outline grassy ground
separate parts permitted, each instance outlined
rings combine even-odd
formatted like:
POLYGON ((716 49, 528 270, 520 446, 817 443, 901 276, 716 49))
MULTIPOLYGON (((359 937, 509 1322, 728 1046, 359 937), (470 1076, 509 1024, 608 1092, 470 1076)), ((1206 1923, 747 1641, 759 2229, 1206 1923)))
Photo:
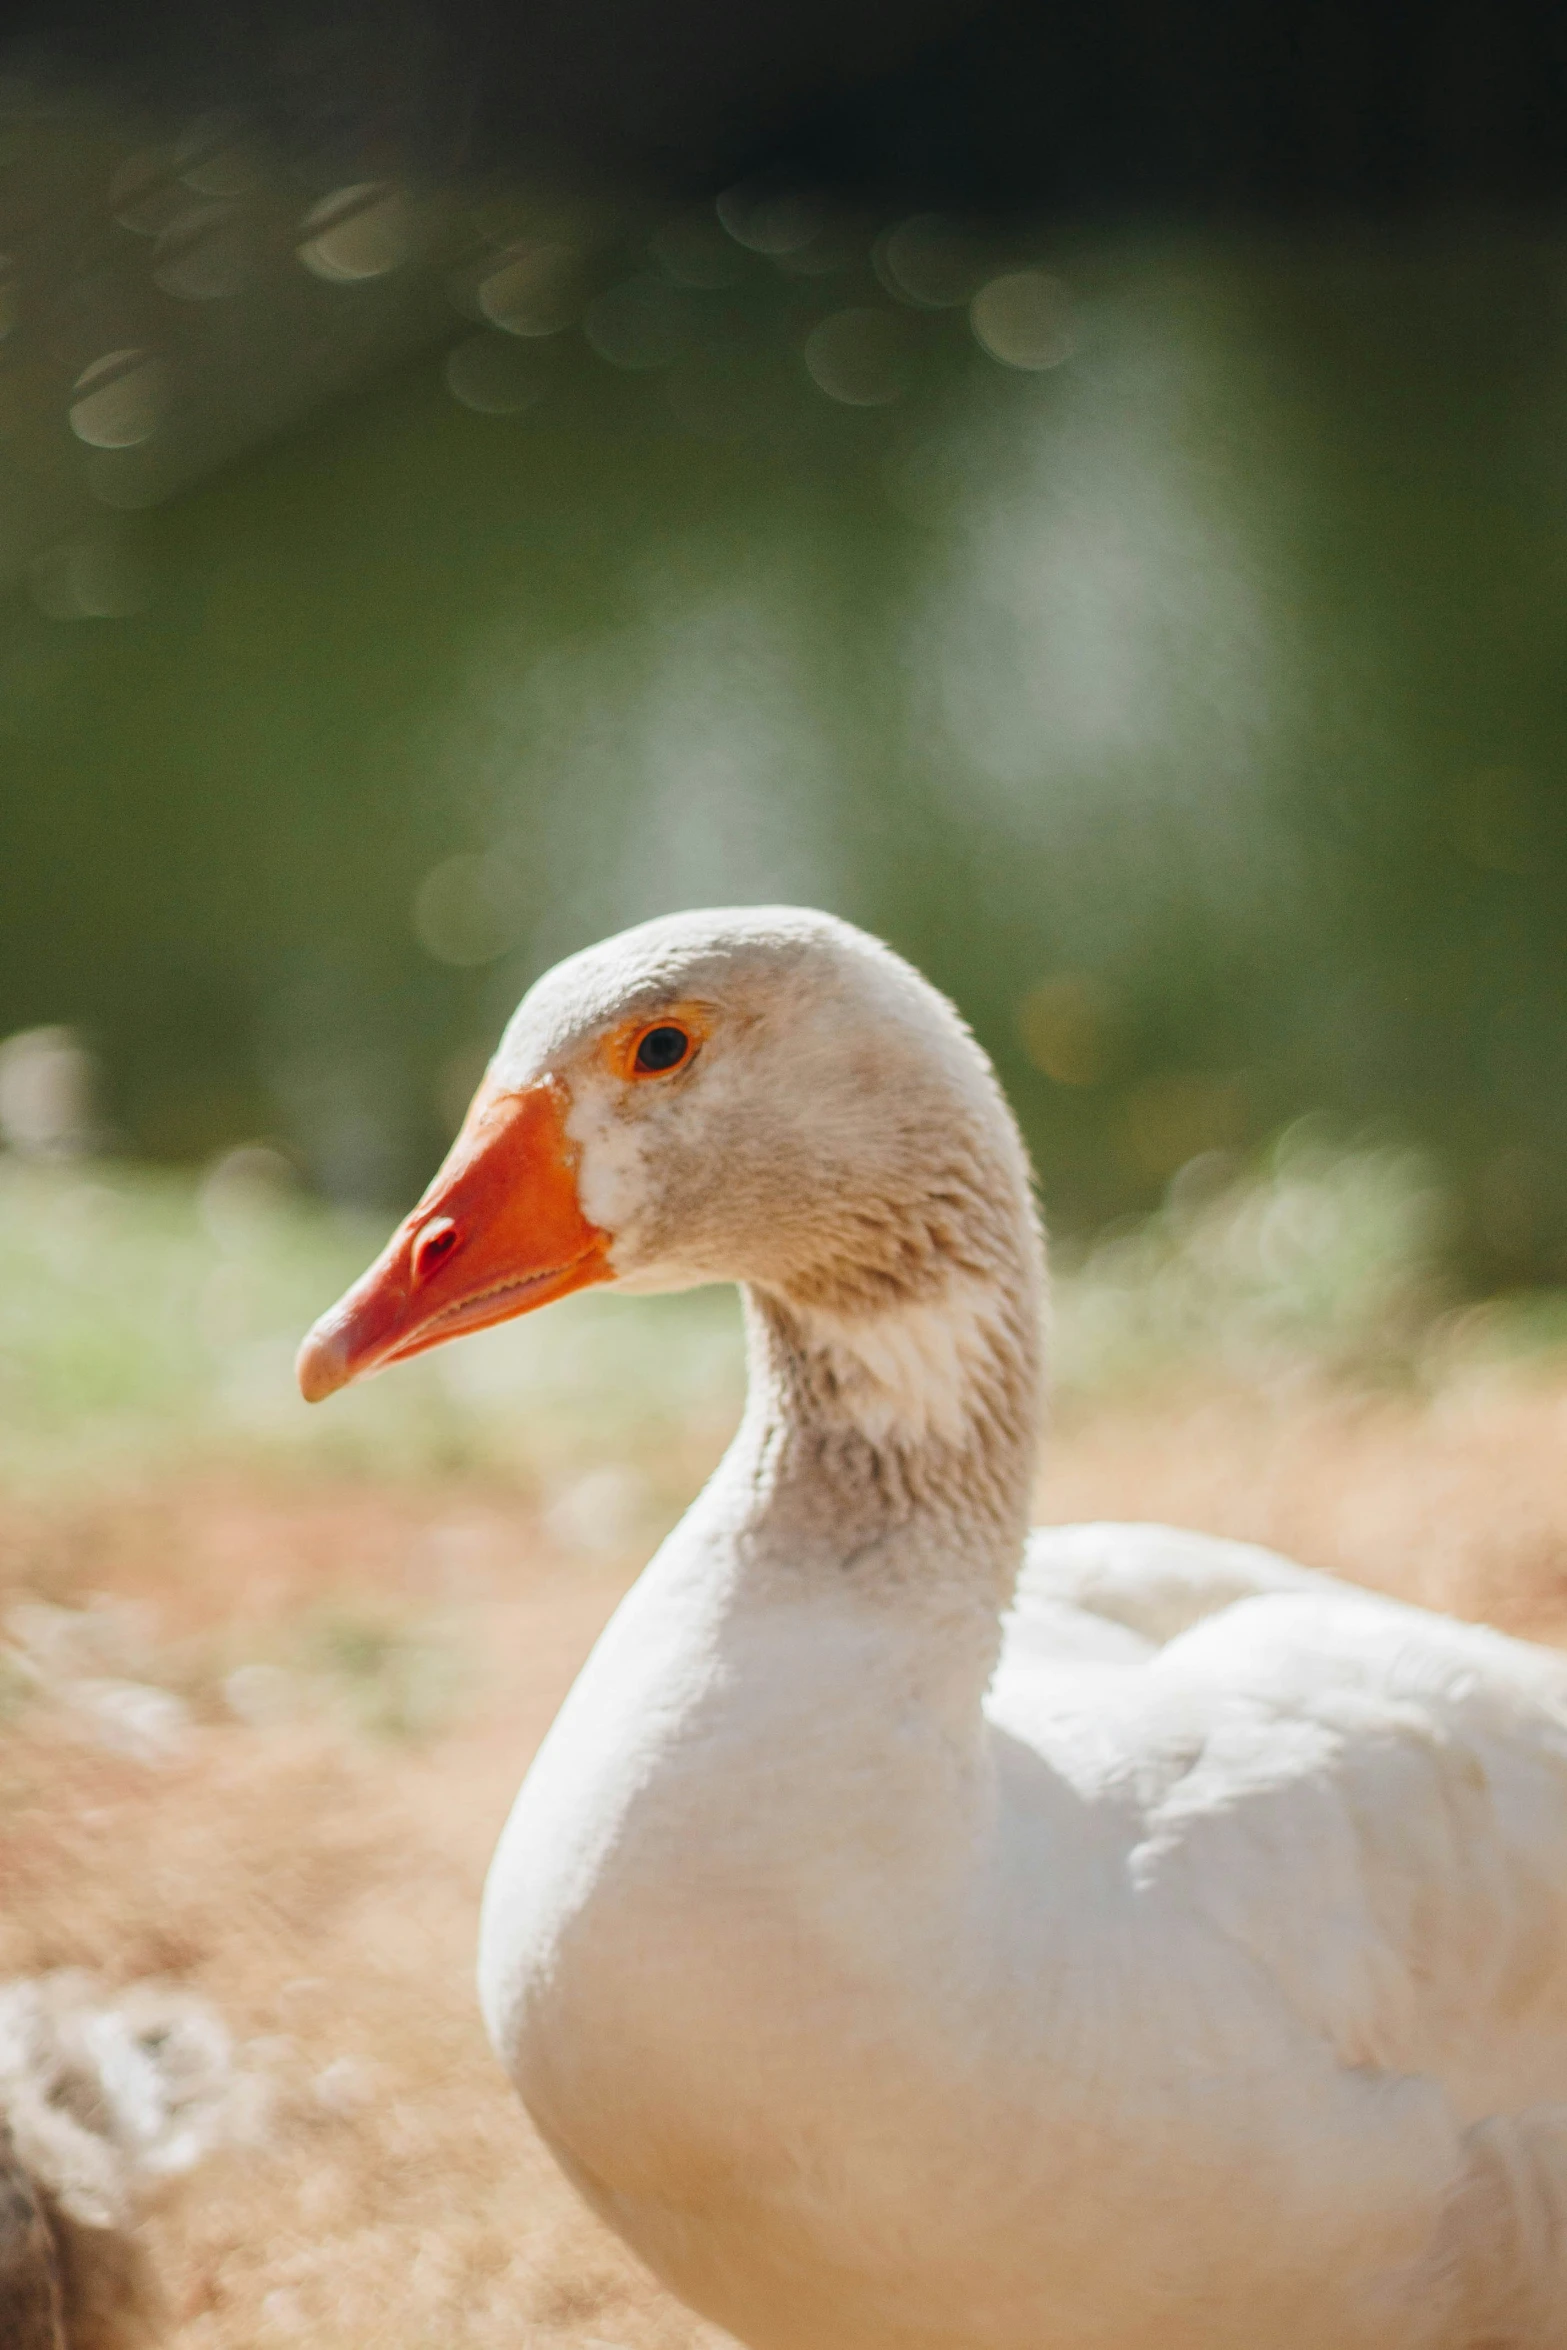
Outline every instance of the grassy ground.
MULTIPOLYGON (((0 1169, 0 1588, 11 1661, 0 1673, 0 1975, 87 1963, 115 1981, 169 1975, 216 2001, 272 2090, 264 2142, 212 2164, 152 2227, 183 2350, 438 2350, 524 2344, 657 2350, 709 2340, 578 2208, 527 2129, 482 2040, 470 1985, 476 1907, 489 1850, 520 1773, 600 1624, 723 1443, 739 1393, 735 1317, 722 1297, 646 1306, 587 1299, 401 1371, 310 1416, 286 1381, 291 1341, 376 1241, 278 1194, 265 1166, 238 1164, 201 1188, 125 1173, 0 1169), (163 1692, 162 1714, 104 1698, 114 1688, 163 1692)), ((1567 1638, 1567 1373, 1550 1304, 1456 1311, 1439 1281, 1440 1206, 1416 1168, 1386 1156, 1334 1161, 1300 1139, 1242 1186, 1198 1174, 1160 1219, 1108 1241, 1064 1277, 1056 1338, 1065 1378, 1039 1494, 1042 1517, 1162 1516, 1273 1543, 1315 1564, 1546 1638, 1567 1638)))

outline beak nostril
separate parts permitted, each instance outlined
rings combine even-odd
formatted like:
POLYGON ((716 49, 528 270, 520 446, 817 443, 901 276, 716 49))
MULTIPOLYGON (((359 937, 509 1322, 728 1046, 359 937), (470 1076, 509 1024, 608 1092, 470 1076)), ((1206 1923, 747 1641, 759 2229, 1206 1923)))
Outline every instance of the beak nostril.
POLYGON ((468 1331, 486 1328, 610 1277, 610 1236, 583 1215, 563 1099, 552 1081, 513 1090, 490 1085, 480 1095, 432 1188, 395 1231, 382 1254, 310 1336, 300 1358, 300 1381, 307 1400, 317 1400, 362 1375, 404 1360, 468 1331))
POLYGON ((411 1268, 413 1280, 417 1286, 436 1272, 456 1247, 459 1235, 455 1222, 446 1218, 433 1219, 422 1228, 414 1244, 411 1268))

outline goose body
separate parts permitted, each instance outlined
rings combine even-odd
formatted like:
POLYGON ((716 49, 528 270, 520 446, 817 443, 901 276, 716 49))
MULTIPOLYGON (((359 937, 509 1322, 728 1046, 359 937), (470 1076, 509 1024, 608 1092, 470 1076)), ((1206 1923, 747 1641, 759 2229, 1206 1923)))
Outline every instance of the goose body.
POLYGON ((481 1931, 481 1998, 494 2041, 540 2131, 583 2194, 677 2293, 755 2350, 1542 2350, 1567 2338, 1567 1667, 1553 1654, 1357 1591, 1253 1548, 1146 1526, 1025 1532, 1038 1402, 1041 1267, 1022 1148, 987 1063, 946 1002, 884 948, 825 916, 753 909, 655 922, 557 968, 524 999, 448 1166, 369 1275, 306 1343, 307 1393, 592 1279, 638 1288, 739 1279, 750 1333, 750 1401, 726 1461, 610 1622, 530 1770, 492 1866, 481 1931))

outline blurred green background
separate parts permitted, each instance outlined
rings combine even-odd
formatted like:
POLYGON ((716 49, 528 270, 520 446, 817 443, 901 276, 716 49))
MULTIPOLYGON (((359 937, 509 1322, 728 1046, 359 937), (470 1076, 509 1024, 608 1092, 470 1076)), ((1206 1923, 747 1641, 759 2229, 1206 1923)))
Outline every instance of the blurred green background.
MULTIPOLYGON (((954 995, 1000 1063, 1036 1154, 1052 1223, 1081 1236, 1153 1207, 1193 1161, 1223 1174, 1308 1112, 1344 1141, 1420 1145, 1454 1200, 1447 1250, 1466 1283, 1495 1288, 1567 1274, 1567 820, 1561 741, 1567 594, 1567 234, 1538 207, 1251 223, 993 219, 954 230, 888 200, 828 205, 787 236, 727 233, 707 199, 622 216, 582 294, 548 335, 452 292, 385 357, 151 501, 110 492, 112 536, 36 533, 0 610, 0 1034, 69 1028, 97 1064, 94 1108, 40 1129, 12 1048, 10 1141, 188 1165, 264 1140, 339 1203, 398 1208, 427 1177, 515 997, 557 956, 627 922, 682 904, 784 898, 829 906, 887 936, 954 995), (1051 316, 996 326, 984 289, 1024 273, 1051 316)), ((387 267, 310 286, 323 321, 377 298, 387 267)), ((134 142, 97 122, 105 181, 134 142)))

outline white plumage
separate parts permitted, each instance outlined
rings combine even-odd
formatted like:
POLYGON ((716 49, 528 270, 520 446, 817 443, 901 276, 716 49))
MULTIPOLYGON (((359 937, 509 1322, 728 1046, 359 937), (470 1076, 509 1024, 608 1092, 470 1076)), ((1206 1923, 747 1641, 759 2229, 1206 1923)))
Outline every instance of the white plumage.
POLYGON ((986 1062, 946 1003, 883 948, 827 918, 770 909, 657 922, 559 968, 526 998, 495 1060, 488 1103, 551 1104, 561 1131, 553 1171, 507 1165, 508 1258, 483 1253, 471 1141, 305 1359, 311 1392, 497 1310, 600 1276, 637 1288, 740 1279, 751 1333, 751 1401, 726 1462, 610 1623, 528 1775, 486 1894, 480 1981, 491 2032, 545 2138, 589 2200, 682 2296, 756 2350, 1544 2350, 1567 2339, 1567 1669, 1557 1655, 1353 1590, 1252 1548, 1151 1527, 1073 1527, 1023 1537, 1036 1423, 1040 1269, 1021 1147, 986 1062), (599 1238, 528 1252, 521 1211, 568 1179, 599 1238), (690 1032, 678 1066, 640 1074, 636 1038, 672 1020, 690 1032), (425 1280, 421 1250, 434 1232, 452 1256, 425 1280))

